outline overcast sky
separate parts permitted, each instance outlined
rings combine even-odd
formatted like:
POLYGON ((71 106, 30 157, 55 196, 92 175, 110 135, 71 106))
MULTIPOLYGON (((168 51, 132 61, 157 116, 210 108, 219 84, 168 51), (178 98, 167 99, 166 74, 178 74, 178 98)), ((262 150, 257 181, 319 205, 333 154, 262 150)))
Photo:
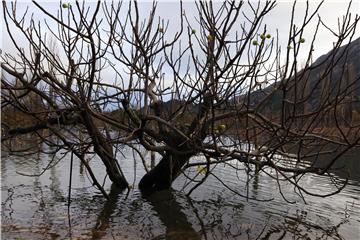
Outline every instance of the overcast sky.
MULTIPOLYGON (((274 32, 277 28, 281 36, 287 37, 293 1, 279 0, 281 1, 277 1, 277 5, 274 10, 269 13, 265 18, 265 22, 268 26, 269 32, 274 32)), ((320 9, 319 13, 324 22, 329 26, 336 29, 337 25, 337 18, 341 17, 346 11, 349 0, 326 0, 320 9)), ((157 14, 170 22, 170 28, 177 28, 179 25, 179 18, 178 13, 179 5, 177 0, 160 0, 158 6, 157 14)), ((323 54, 331 48, 333 38, 329 32, 321 29, 318 39, 318 44, 315 54, 323 54)), ((35 19, 40 20, 47 18, 44 13, 40 12, 30 1, 26 1, 18 1, 18 6, 17 10, 19 15, 24 12, 27 7, 29 7, 29 13, 34 13, 35 19)), ((3 12, 1 6, 1 25, 2 37, 0 41, 3 51, 13 51, 12 45, 8 40, 7 32, 3 24, 3 12)), ((59 8, 59 1, 37 1, 42 5, 50 12, 55 13, 59 8)), ((305 1, 297 1, 296 16, 295 14, 298 24, 302 19, 306 5, 305 1)), ((187 16, 196 16, 196 9, 194 6, 194 1, 184 1, 184 6, 187 16)), ((150 9, 151 1, 139 0, 140 11, 144 14, 150 9)), ((353 1, 351 11, 354 14, 360 14, 360 6, 359 1, 353 1)), ((315 20, 314 23, 308 27, 305 37, 310 38, 312 36, 315 24, 315 20)), ((315 9, 315 6, 321 1, 315 0, 310 0, 310 9, 315 9)), ((95 1, 86 1, 86 3, 90 5, 95 3, 95 1)), ((221 1, 214 1, 215 5, 221 1)), ((53 21, 49 23, 55 24, 53 21)), ((360 36, 358 31, 358 36, 360 36)))
MULTIPOLYGON (((268 32, 273 34, 277 31, 279 32, 280 42, 285 48, 287 40, 293 1, 277 1, 277 7, 265 17, 264 22, 267 26, 268 32)), ((169 27, 164 36, 172 36, 175 32, 179 30, 179 6, 178 1, 172 0, 166 1, 160 0, 158 6, 157 15, 165 20, 169 20, 169 27)), ((324 22, 331 28, 336 30, 338 18, 341 18, 347 9, 347 5, 349 1, 341 0, 335 1, 331 0, 325 2, 320 9, 319 14, 324 22)), ((323 27, 319 31, 317 39, 315 43, 314 59, 331 50, 333 42, 337 39, 327 30, 323 27)), ((43 19, 47 18, 45 14, 40 11, 29 1, 18 1, 17 11, 20 17, 27 7, 29 7, 29 13, 34 13, 34 18, 42 24, 44 23, 43 19)), ((14 53, 14 47, 10 40, 5 27, 1 10, 1 26, 2 35, 0 43, 3 52, 14 53)), ((303 50, 300 55, 300 63, 308 52, 309 42, 313 35, 317 18, 306 28, 304 35, 307 40, 303 45, 303 50)), ((184 1, 184 7, 187 15, 192 21, 193 26, 196 28, 196 21, 193 19, 198 15, 193 1, 184 1)), ((301 23, 305 12, 305 1, 298 1, 295 16, 295 23, 301 23)), ((56 13, 60 6, 58 1, 38 1, 51 13, 56 13)), ((151 5, 151 1, 139 1, 140 10, 142 16, 146 17, 151 5)), ((13 33, 19 44, 26 49, 26 42, 23 37, 19 32, 15 31, 13 33)), ((360 6, 359 1, 354 1, 351 8, 352 14, 358 14, 360 11, 360 6)), ((314 10, 319 1, 312 0, 310 3, 310 11, 314 10)), ((56 28, 56 23, 53 21, 48 21, 51 27, 56 28)), ((86 1, 87 4, 94 5, 95 1, 86 1)), ((359 30, 357 30, 356 37, 360 36, 359 30)), ((12 24, 11 29, 16 29, 12 24)), ((220 1, 213 1, 216 3, 220 3, 220 1)), ((245 7, 244 11, 248 11, 245 7)))

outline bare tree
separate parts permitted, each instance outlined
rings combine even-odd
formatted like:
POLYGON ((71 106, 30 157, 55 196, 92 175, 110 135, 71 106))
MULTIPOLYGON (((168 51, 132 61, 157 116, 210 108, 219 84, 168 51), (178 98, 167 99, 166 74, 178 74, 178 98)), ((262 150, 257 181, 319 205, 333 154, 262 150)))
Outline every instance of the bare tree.
POLYGON ((2 78, 2 102, 29 116, 32 124, 10 128, 2 139, 3 144, 16 135, 31 133, 37 134, 41 142, 74 155, 83 163, 96 186, 107 196, 86 160, 86 156, 98 155, 105 167, 110 180, 121 188, 130 187, 118 162, 123 145, 133 148, 137 155, 134 160, 142 162, 147 173, 140 179, 139 188, 145 194, 169 188, 179 175, 184 174, 193 184, 188 195, 211 175, 232 191, 241 194, 227 185, 213 171, 221 162, 247 174, 249 179, 260 171, 272 176, 279 183, 280 193, 283 180, 292 184, 301 197, 304 193, 319 196, 326 196, 339 192, 347 182, 336 186, 336 191, 321 195, 304 189, 299 181, 304 174, 329 175, 335 162, 342 154, 359 145, 360 123, 355 121, 342 122, 341 107, 354 99, 345 96, 353 96, 359 87, 359 76, 347 77, 351 68, 335 68, 346 64, 350 47, 343 45, 352 41, 360 17, 350 15, 350 4, 346 14, 339 22, 339 29, 335 31, 330 29, 317 14, 322 2, 311 12, 308 3, 302 23, 298 26, 294 23, 296 2, 293 6, 286 46, 280 46, 278 34, 269 33, 263 20, 277 5, 271 1, 252 3, 225 1, 215 6, 212 2, 196 1, 196 27, 179 2, 177 12, 180 23, 175 34, 169 35, 171 23, 156 17, 157 3, 153 3, 146 17, 140 15, 139 2, 99 3, 92 7, 78 1, 73 5, 60 5, 55 15, 36 2, 32 2, 47 18, 41 25, 26 13, 19 16, 15 4, 3 2, 4 24, 18 53, 3 53, 1 65, 5 73, 2 78), (335 41, 331 52, 313 63, 312 52, 319 27, 333 32, 335 41), (303 34, 312 21, 318 22, 312 39, 305 39, 311 44, 304 67, 300 68, 298 58, 305 40, 303 34), (148 151, 158 153, 161 158, 153 168, 147 169, 145 158, 139 149, 139 145, 148 151), (31 94, 41 99, 42 107, 34 110, 25 99, 31 94), (26 51, 13 34, 12 26, 22 33, 27 42, 26 51), (308 159, 324 155, 330 159, 322 165, 308 159), (58 42, 57 52, 47 43, 50 36, 58 42), (330 127, 322 123, 329 115, 335 121, 330 127), (191 168, 198 168, 198 173, 190 177, 185 170, 191 168), (108 113, 109 106, 119 109, 115 113, 108 113), (57 29, 50 27, 49 22, 56 23, 57 29), (335 69, 347 69, 342 72, 335 74, 335 69))

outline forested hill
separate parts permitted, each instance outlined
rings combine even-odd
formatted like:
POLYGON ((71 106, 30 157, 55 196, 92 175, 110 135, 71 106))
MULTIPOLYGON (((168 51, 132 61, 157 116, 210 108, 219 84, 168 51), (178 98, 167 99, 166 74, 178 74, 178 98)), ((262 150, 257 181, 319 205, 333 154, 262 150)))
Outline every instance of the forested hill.
MULTIPOLYGON (((360 114, 360 37, 350 43, 341 47, 335 52, 332 50, 318 58, 314 63, 304 70, 299 72, 295 81, 295 77, 289 80, 285 87, 286 91, 286 99, 290 102, 297 102, 296 108, 301 112, 305 113, 314 111, 326 102, 332 102, 337 98, 340 103, 338 109, 349 113, 349 116, 360 114)), ((275 114, 282 108, 284 86, 281 82, 270 86, 262 90, 251 93, 250 100, 252 107, 258 104, 270 94, 271 96, 266 98, 266 102, 261 105, 261 109, 275 114)), ((240 102, 245 97, 240 97, 236 102, 240 102)))
MULTIPOLYGON (((360 73, 360 37, 347 45, 341 47, 337 52, 334 58, 332 51, 320 57, 315 61, 313 65, 318 67, 311 71, 309 81, 310 79, 311 87, 315 84, 321 76, 321 74, 329 68, 330 71, 332 71, 330 78, 324 79, 326 80, 324 84, 319 84, 321 85, 313 95, 309 102, 311 106, 316 106, 320 100, 321 93, 324 89, 325 86, 333 89, 334 91, 330 92, 334 95, 337 90, 339 85, 342 89, 349 87, 348 96, 356 99, 352 99, 354 100, 360 101, 360 79, 359 81, 360 73)), ((359 101, 358 104, 355 104, 357 111, 360 111, 359 101)))

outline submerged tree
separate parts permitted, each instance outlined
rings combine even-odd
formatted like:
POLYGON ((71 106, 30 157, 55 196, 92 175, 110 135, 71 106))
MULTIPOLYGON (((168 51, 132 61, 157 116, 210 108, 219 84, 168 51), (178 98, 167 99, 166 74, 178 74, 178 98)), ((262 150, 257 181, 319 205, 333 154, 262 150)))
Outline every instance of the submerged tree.
MULTIPOLYGON (((156 16, 157 2, 153 4, 144 18, 137 2, 99 3, 89 6, 85 3, 60 4, 56 15, 37 2, 32 2, 47 18, 42 22, 37 22, 26 12, 19 17, 15 3, 3 3, 4 26, 18 52, 2 54, 2 101, 3 111, 10 107, 27 116, 31 121, 21 125, 5 123, 9 127, 3 135, 2 142, 5 147, 14 136, 31 133, 36 134, 39 142, 51 146, 54 152, 67 151, 75 156, 84 164, 94 183, 107 198, 107 193, 96 178, 86 158, 95 155, 101 160, 111 181, 120 188, 130 188, 119 161, 123 145, 132 148, 136 154, 133 161, 142 161, 146 173, 139 182, 139 189, 145 194, 169 188, 179 175, 184 174, 193 184, 188 194, 203 183, 209 175, 224 183, 213 171, 221 162, 247 174, 249 179, 260 171, 272 176, 278 182, 281 194, 281 181, 291 182, 298 193, 325 196, 339 192, 346 183, 335 182, 336 191, 321 195, 303 189, 299 181, 304 174, 328 175, 332 182, 331 170, 340 156, 360 144, 360 124, 343 117, 341 108, 354 100, 359 88, 360 79, 345 66, 352 50, 350 45, 341 46, 353 40, 360 17, 350 15, 350 4, 346 14, 339 22, 339 29, 335 31, 330 29, 317 14, 322 2, 312 12, 308 5, 301 25, 295 25, 295 2, 292 10, 286 47, 281 46, 278 34, 268 32, 263 20, 276 6, 276 2, 251 3, 228 1, 216 4, 205 1, 196 2, 196 28, 192 16, 188 16, 180 1, 177 12, 179 23, 175 26, 156 16), (313 63, 311 56, 319 27, 332 31, 335 40, 332 51, 313 63), (304 46, 304 31, 312 21, 317 22, 311 42, 305 65, 301 69, 298 57, 304 46), (161 157, 149 170, 140 147, 161 157), (32 107, 28 96, 35 96, 41 100, 37 108, 32 107), (323 155, 329 158, 324 165, 316 160, 323 155), (198 174, 188 175, 188 168, 197 169, 198 174), (15 31, 22 32, 21 45, 15 31), (323 124, 327 118, 332 118, 332 124, 323 124)), ((223 183, 233 192, 241 193, 223 183)))

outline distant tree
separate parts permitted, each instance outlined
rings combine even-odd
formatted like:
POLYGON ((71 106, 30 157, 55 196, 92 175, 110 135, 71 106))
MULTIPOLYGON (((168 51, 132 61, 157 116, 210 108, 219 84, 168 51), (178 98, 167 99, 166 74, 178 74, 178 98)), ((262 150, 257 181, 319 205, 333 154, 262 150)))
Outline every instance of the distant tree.
POLYGON ((346 64, 344 70, 344 80, 342 81, 344 84, 343 88, 347 88, 348 93, 345 100, 344 105, 344 116, 345 123, 346 125, 350 125, 352 124, 353 110, 353 105, 356 88, 357 86, 355 81, 355 83, 351 82, 356 79, 356 75, 353 64, 346 64), (351 86, 349 87, 346 86, 351 86))
MULTIPOLYGON (((226 1, 216 4, 206 1, 195 2, 197 27, 192 26, 192 16, 188 16, 180 1, 177 12, 180 23, 175 26, 156 16, 157 2, 153 3, 146 17, 139 12, 139 3, 135 1, 115 3, 99 2, 90 7, 85 3, 76 2, 72 5, 60 6, 57 13, 53 14, 36 1, 32 2, 47 18, 43 23, 35 21, 32 15, 17 12, 16 3, 3 2, 4 24, 3 29, 8 33, 17 52, 3 54, 2 101, 25 113, 35 121, 32 125, 12 126, 2 139, 3 146, 7 144, 9 139, 20 134, 37 133, 41 143, 56 147, 57 151, 67 151, 75 156, 84 164, 95 186, 108 196, 86 160, 87 156, 97 155, 105 166, 110 180, 120 188, 130 188, 119 161, 123 145, 132 148, 138 154, 133 161, 141 161, 147 173, 140 179, 139 188, 145 194, 170 188, 176 178, 190 168, 199 170, 196 176, 187 176, 194 184, 188 195, 211 175, 223 183, 213 170, 222 162, 251 177, 261 171, 272 176, 279 184, 284 181, 292 183, 302 197, 304 193, 319 196, 325 196, 337 193, 343 188, 345 183, 331 193, 314 193, 302 187, 298 180, 305 174, 327 175, 340 156, 360 143, 359 123, 346 127, 335 125, 332 129, 324 128, 322 122, 323 116, 331 111, 336 122, 338 113, 337 109, 344 101, 350 87, 336 88, 329 94, 322 88, 324 80, 332 76, 336 64, 347 59, 347 47, 343 45, 353 39, 359 19, 348 12, 341 18, 338 31, 331 30, 335 39, 333 50, 319 61, 312 65, 313 45, 319 28, 328 27, 317 14, 322 2, 312 12, 307 5, 302 25, 295 25, 295 2, 292 10, 286 46, 280 46, 279 39, 284 37, 268 31, 264 19, 275 7, 277 3, 268 1, 255 3, 239 1, 226 1), (309 54, 302 70, 298 64, 298 57, 303 48, 305 30, 311 21, 318 21, 312 39, 306 39, 310 44, 309 54), (155 152, 162 156, 151 169, 145 164, 146 158, 139 149, 139 145, 148 151, 155 152), (30 102, 23 101, 28 94, 36 95, 43 103, 43 109, 34 111, 28 108, 30 102), (325 165, 319 166, 316 161, 308 163, 310 157, 328 155, 329 159, 325 165), (50 36, 58 42, 57 52, 47 40, 50 36), (23 37, 21 41, 14 34, 15 30, 21 32, 23 37), (318 101, 322 90, 325 95, 326 101, 318 101), (107 113, 110 107, 118 109, 116 114, 107 113), (174 28, 178 31, 170 36, 170 28, 174 28), (314 74, 321 68, 322 72, 314 79, 314 74), (50 22, 57 24, 57 30, 50 26, 50 22), (15 84, 14 77, 21 83, 21 87, 15 84), (46 134, 39 134, 42 129, 47 129, 46 134), (269 107, 273 109, 269 114, 265 110, 269 107), (26 90, 21 97, 17 92, 26 90), (192 161, 194 157, 201 160, 192 161)), ((356 75, 352 83, 360 81, 356 75)))

